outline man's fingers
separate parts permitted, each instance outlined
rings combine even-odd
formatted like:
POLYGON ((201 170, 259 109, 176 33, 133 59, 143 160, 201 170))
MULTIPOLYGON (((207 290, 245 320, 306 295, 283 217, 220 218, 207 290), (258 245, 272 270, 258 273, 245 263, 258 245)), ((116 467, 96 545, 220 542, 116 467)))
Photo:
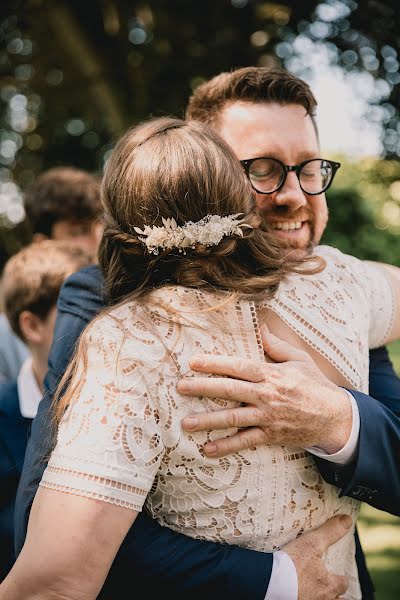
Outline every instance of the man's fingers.
POLYGON ((257 408, 249 406, 244 406, 230 409, 224 409, 211 412, 199 413, 194 414, 187 417, 182 420, 182 425, 185 430, 193 432, 194 431, 213 430, 233 428, 239 428, 259 425, 261 418, 260 414, 257 408))
POLYGON ((191 377, 180 380, 177 385, 178 392, 184 395, 199 396, 203 396, 211 398, 219 398, 252 404, 256 405, 259 402, 265 404, 268 398, 267 385, 263 386, 261 398, 259 389, 252 383, 226 378, 191 377))
POLYGON ((261 335, 264 349, 266 353, 272 360, 276 362, 299 361, 303 362, 306 361, 308 362, 312 360, 306 352, 295 347, 289 343, 272 334, 264 324, 261 328, 261 335))
POLYGON ((190 361, 190 367, 195 371, 206 373, 211 373, 217 375, 221 375, 256 383, 263 381, 264 379, 263 369, 264 363, 246 359, 240 359, 227 356, 200 354, 193 357, 190 361))
POLYGON ((337 515, 328 520, 317 529, 307 534, 310 542, 313 541, 317 545, 321 552, 322 555, 328 548, 341 539, 348 532, 352 525, 352 519, 347 515, 337 515))
POLYGON ((240 431, 232 436, 216 440, 212 442, 205 444, 204 451, 206 455, 214 458, 221 457, 240 451, 247 448, 252 448, 261 444, 266 443, 265 434, 261 429, 255 427, 240 431))

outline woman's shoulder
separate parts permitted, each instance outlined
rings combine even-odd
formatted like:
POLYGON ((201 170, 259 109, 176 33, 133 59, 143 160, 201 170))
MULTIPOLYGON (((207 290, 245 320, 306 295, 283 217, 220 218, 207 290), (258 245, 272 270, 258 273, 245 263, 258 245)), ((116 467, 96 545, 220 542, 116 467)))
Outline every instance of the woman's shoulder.
POLYGON ((108 307, 104 310, 88 324, 84 332, 84 336, 89 343, 105 337, 116 340, 123 339, 126 335, 127 331, 131 328, 132 322, 137 322, 138 306, 136 302, 132 301, 128 301, 112 307, 108 307))
POLYGON ((341 265, 348 265, 361 264, 364 262, 353 255, 347 254, 335 247, 326 245, 318 245, 314 250, 314 254, 318 256, 322 256, 326 260, 335 263, 340 266, 341 265))
POLYGON ((341 280, 361 284, 360 278, 365 273, 366 263, 362 260, 352 255, 343 252, 337 248, 325 245, 315 247, 314 254, 321 257, 325 260, 326 265, 324 269, 321 273, 323 278, 327 277, 341 280))
POLYGON ((364 262, 355 257, 344 253, 338 249, 330 246, 320 245, 314 249, 313 255, 320 257, 324 260, 325 264, 320 271, 312 274, 295 273, 290 275, 281 283, 275 296, 273 302, 282 302, 289 304, 309 306, 309 298, 313 299, 311 304, 320 306, 322 311, 329 304, 335 303, 336 309, 339 299, 345 299, 364 304, 368 296, 364 273, 364 262))
POLYGON ((140 302, 128 301, 104 311, 89 324, 85 330, 83 342, 88 355, 95 357, 99 355, 104 356, 104 361, 110 365, 115 358, 120 366, 132 363, 132 357, 135 356, 135 365, 153 365, 155 360, 159 360, 164 354, 164 348, 162 341, 163 328, 144 310, 140 302))

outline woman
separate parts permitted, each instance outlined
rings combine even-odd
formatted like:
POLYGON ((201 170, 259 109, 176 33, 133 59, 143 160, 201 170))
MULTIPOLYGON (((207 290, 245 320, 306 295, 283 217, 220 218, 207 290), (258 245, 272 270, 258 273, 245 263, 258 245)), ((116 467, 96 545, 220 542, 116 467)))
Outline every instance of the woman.
MULTIPOLYGON (((222 434, 216 431, 189 434, 182 431, 181 419, 197 410, 234 404, 197 398, 182 401, 176 389, 178 379, 191 373, 187 361, 197 351, 264 359, 260 331, 263 323, 280 336, 301 345, 305 339, 319 366, 335 384, 366 390, 368 385, 368 349, 400 337, 400 319, 395 309, 400 287, 399 269, 367 264, 328 248, 318 248, 318 258, 285 257, 259 225, 251 189, 235 157, 218 135, 203 125, 165 118, 146 122, 121 137, 106 167, 102 191, 106 225, 99 256, 113 304, 90 324, 82 337, 76 357, 59 388, 65 390, 55 417, 60 421, 57 442, 32 509, 26 543, 9 577, 0 587, 0 599, 60 598, 71 600, 96 598, 123 538, 143 506, 163 524, 189 535, 271 552, 307 530, 315 528, 336 513, 347 513, 356 521, 358 502, 337 496, 340 492, 322 480, 307 452, 300 448, 266 447, 242 451, 222 459, 210 459, 201 452, 204 443, 222 434), (333 308, 341 304, 340 315, 333 308)), ((360 598, 354 554, 354 528, 327 553, 328 569, 351 579, 346 598, 360 598)))

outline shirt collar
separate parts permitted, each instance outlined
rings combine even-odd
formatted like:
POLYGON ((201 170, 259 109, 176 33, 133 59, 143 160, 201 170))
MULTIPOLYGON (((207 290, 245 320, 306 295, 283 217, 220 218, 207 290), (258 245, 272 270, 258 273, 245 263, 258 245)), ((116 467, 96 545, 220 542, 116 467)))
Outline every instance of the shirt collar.
POLYGON ((28 357, 22 365, 17 378, 17 384, 19 399, 20 412, 23 417, 33 419, 36 415, 39 403, 42 397, 42 393, 39 387, 33 372, 32 363, 32 357, 28 357))

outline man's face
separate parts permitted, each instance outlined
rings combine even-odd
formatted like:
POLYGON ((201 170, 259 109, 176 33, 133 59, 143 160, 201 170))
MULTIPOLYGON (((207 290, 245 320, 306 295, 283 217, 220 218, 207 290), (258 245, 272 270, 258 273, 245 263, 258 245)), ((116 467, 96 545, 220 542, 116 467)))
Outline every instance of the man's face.
POLYGON ((55 223, 52 228, 51 237, 53 240, 62 241, 66 241, 77 247, 81 248, 96 259, 98 247, 103 230, 103 226, 99 223, 92 221, 75 221, 63 220, 55 223))
MULTIPOLYGON (((258 157, 273 157, 288 165, 296 165, 308 159, 321 157, 316 133, 310 116, 306 114, 304 107, 296 104, 281 105, 274 103, 255 103, 238 101, 227 106, 220 115, 217 130, 231 147, 239 160, 251 159, 258 157)), ((296 172, 289 172, 282 188, 269 195, 257 194, 257 206, 268 230, 281 242, 284 247, 310 251, 320 240, 327 223, 328 213, 325 193, 315 196, 306 194, 301 190, 296 172)))

